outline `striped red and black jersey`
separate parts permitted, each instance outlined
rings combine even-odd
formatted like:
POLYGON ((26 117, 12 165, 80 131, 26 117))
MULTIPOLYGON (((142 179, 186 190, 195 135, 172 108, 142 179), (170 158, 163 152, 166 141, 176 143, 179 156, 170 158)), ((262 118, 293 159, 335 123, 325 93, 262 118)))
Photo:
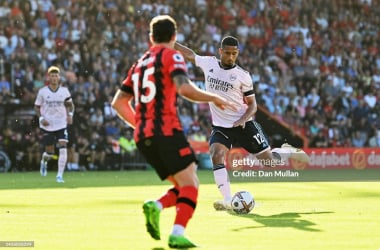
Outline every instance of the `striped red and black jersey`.
POLYGON ((163 135, 168 136, 172 135, 174 130, 183 130, 180 120, 177 113, 177 91, 176 86, 172 79, 175 76, 179 74, 187 74, 187 70, 185 61, 182 55, 176 50, 161 46, 153 46, 131 67, 126 78, 122 83, 121 90, 133 94, 136 113, 136 127, 134 133, 134 138, 136 142, 144 138, 151 137, 157 135, 163 135))

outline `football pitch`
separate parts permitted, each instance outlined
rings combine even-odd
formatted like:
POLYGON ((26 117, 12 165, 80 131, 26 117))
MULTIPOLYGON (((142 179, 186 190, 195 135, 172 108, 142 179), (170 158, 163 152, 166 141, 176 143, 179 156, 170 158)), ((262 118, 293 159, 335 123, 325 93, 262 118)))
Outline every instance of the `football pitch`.
MULTIPOLYGON (((158 197, 169 187, 168 183, 160 181, 153 171, 94 172, 70 172, 65 174, 65 184, 55 183, 55 174, 51 171, 47 177, 41 177, 38 172, 16 173, 0 173, 0 246, 4 247, 7 242, 33 242, 35 249, 124 249, 128 250, 151 249, 159 250, 168 249, 167 240, 174 218, 174 209, 170 208, 161 212, 161 241, 154 241, 145 231, 144 218, 141 207, 144 200, 158 197)), ((252 193, 257 204, 249 215, 237 215, 221 211, 214 211, 212 203, 220 197, 213 180, 212 172, 208 170, 199 170, 201 184, 197 209, 187 228, 186 235, 202 249, 212 250, 233 249, 309 249, 338 249, 380 249, 380 182, 373 181, 369 182, 278 182, 262 181, 232 182, 233 191, 246 190, 252 193)))

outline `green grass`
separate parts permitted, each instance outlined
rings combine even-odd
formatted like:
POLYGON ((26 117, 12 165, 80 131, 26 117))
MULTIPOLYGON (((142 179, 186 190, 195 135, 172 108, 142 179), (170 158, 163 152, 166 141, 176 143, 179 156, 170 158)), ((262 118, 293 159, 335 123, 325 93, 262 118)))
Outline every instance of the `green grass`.
MULTIPOLYGON (((0 241, 34 241, 35 249, 168 249, 167 240, 174 218, 174 209, 163 210, 161 220, 162 241, 155 241, 148 236, 145 229, 141 206, 144 200, 157 197, 170 187, 167 182, 160 182, 153 171, 126 171, 122 172, 99 172, 67 173, 65 176, 66 184, 56 184, 53 172, 46 177, 42 177, 37 173, 10 173, 0 174, 0 241)), ((219 198, 219 194, 214 184, 211 171, 199 171, 201 185, 197 209, 187 228, 187 236, 204 249, 210 250, 235 249, 338 249, 380 249, 380 182, 237 182, 233 183, 233 190, 248 190, 255 196, 256 206, 249 215, 235 215, 224 212, 215 212, 212 206, 213 201, 219 198)))

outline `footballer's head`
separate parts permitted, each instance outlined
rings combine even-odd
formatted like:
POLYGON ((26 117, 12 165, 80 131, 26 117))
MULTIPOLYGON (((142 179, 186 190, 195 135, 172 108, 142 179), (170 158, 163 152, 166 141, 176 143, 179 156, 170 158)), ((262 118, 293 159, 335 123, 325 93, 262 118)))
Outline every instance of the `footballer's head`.
POLYGON ((221 47, 219 48, 220 60, 221 63, 223 67, 232 67, 235 65, 239 52, 239 43, 237 39, 237 38, 231 36, 227 36, 222 39, 221 43, 221 47))
POLYGON ((153 18, 150 23, 150 35, 152 42, 157 43, 167 43, 171 41, 175 38, 177 30, 177 26, 175 20, 171 17, 168 15, 160 15, 153 18))
POLYGON ((230 47, 234 47, 238 48, 239 46, 239 44, 238 39, 232 36, 227 36, 223 38, 221 42, 221 48, 230 47))
POLYGON ((48 75, 50 84, 58 84, 60 79, 60 70, 59 68, 55 66, 52 66, 48 68, 48 75))

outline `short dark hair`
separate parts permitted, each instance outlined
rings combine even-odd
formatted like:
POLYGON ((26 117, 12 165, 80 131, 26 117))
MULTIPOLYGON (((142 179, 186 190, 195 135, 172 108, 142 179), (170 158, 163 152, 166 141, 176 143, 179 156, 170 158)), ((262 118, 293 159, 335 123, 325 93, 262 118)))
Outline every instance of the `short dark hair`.
POLYGON ((150 33, 152 37, 154 42, 158 43, 162 43, 169 42, 171 39, 174 34, 175 36, 176 30, 177 32, 177 27, 176 23, 174 19, 168 15, 161 15, 154 17, 150 23, 150 33))
POLYGON ((234 46, 239 47, 239 43, 238 39, 232 36, 227 36, 223 38, 221 44, 221 48, 225 47, 226 46, 234 46))

